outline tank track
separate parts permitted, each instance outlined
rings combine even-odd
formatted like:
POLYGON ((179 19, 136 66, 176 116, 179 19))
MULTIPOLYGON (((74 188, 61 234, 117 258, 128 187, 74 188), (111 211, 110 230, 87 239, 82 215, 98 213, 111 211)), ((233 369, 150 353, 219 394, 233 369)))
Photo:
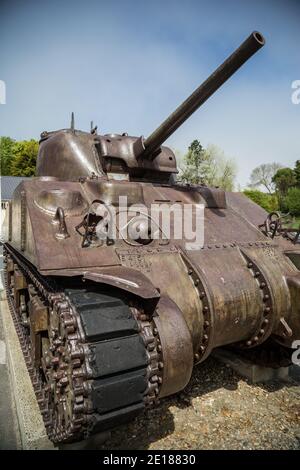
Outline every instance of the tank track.
POLYGON ((4 245, 5 263, 13 263, 14 271, 19 270, 27 281, 28 301, 33 305, 44 305, 48 310, 48 333, 42 337, 42 354, 40 367, 36 367, 33 356, 33 349, 30 337, 30 316, 25 314, 26 302, 22 302, 17 305, 14 293, 14 275, 6 269, 5 280, 8 302, 20 343, 49 438, 55 443, 70 442, 80 440, 98 432, 110 429, 131 419, 147 407, 158 402, 159 387, 162 382, 161 371, 163 366, 159 336, 151 315, 145 312, 142 307, 131 300, 126 302, 117 292, 109 293, 94 283, 85 285, 81 282, 77 288, 69 288, 63 279, 58 282, 52 278, 41 276, 35 268, 9 246, 4 245))

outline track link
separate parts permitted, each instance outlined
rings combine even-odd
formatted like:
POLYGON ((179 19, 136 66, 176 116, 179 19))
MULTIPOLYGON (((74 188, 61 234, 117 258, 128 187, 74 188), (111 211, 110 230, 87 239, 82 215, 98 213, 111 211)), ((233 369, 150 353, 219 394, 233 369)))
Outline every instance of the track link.
POLYGON ((76 288, 69 288, 67 282, 63 278, 59 281, 41 276, 35 268, 9 246, 5 244, 5 258, 7 266, 5 281, 9 306, 35 392, 49 437, 55 443, 70 442, 86 438, 91 434, 110 429, 133 418, 145 408, 158 402, 159 387, 162 382, 161 371, 163 365, 159 335, 150 314, 144 312, 143 308, 132 300, 125 301, 118 292, 106 292, 101 285, 80 282, 76 288), (39 364, 36 363, 32 339, 30 308, 34 308, 37 304, 45 306, 48 312, 47 331, 43 332, 41 338, 41 359, 39 364), (20 271, 26 280, 26 302, 20 300, 21 296, 16 294, 14 279, 16 271, 20 271))

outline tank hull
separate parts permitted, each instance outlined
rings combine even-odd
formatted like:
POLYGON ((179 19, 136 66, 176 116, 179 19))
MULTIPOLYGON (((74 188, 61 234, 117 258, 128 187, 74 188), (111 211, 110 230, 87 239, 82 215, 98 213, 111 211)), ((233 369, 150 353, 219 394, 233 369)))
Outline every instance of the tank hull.
POLYGON ((299 272, 296 266, 299 261, 300 251, 298 247, 282 237, 272 240, 264 235, 258 227, 266 217, 266 212, 242 195, 211 190, 209 194, 202 189, 187 191, 178 186, 161 187, 147 183, 133 183, 103 180, 79 182, 64 182, 37 178, 22 183, 17 189, 10 208, 9 223, 9 244, 36 267, 43 276, 78 276, 128 291, 147 302, 151 299, 159 304, 160 297, 165 296, 177 305, 188 326, 192 338, 194 355, 202 360, 215 347, 234 343, 247 344, 252 347, 264 341, 271 335, 278 335, 278 339, 290 345, 300 334, 297 328, 288 338, 282 336, 285 332, 280 323, 282 317, 294 325, 295 297, 299 272), (123 240, 117 240, 111 245, 82 247, 82 239, 75 229, 80 223, 87 209, 95 199, 106 199, 106 203, 116 205, 117 195, 130 194, 132 204, 142 203, 148 208, 158 199, 166 204, 204 204, 204 242, 201 249, 185 250, 185 240, 168 240, 163 245, 157 240, 146 246, 131 246, 123 240), (53 222, 57 206, 64 207, 67 237, 60 238, 58 224, 53 222), (204 317, 209 321, 211 332, 205 346, 202 339, 208 335, 204 331, 204 317), (262 326, 265 319, 264 310, 271 311, 267 329, 262 326), (205 347, 205 353, 198 352, 205 347))
POLYGON ((288 348, 300 335, 300 276, 298 267, 300 251, 295 244, 281 237, 271 240, 258 228, 267 215, 264 211, 241 195, 202 187, 187 190, 179 186, 160 186, 147 183, 108 181, 104 179, 65 182, 54 179, 35 178, 24 182, 16 189, 7 219, 9 236, 5 246, 7 254, 7 290, 25 357, 30 358, 29 370, 34 370, 33 382, 38 389, 37 394, 50 438, 55 442, 67 442, 84 438, 92 433, 113 427, 132 418, 146 406, 153 405, 160 398, 179 392, 188 384, 195 365, 205 360, 215 347, 230 345, 245 350, 258 348, 271 339, 288 348), (185 239, 154 240, 150 243, 129 245, 127 240, 117 238, 114 242, 84 245, 78 228, 95 200, 105 200, 106 205, 116 207, 118 196, 127 193, 132 204, 143 203, 146 208, 159 200, 165 204, 204 204, 204 244, 199 248, 187 251, 185 239), (123 320, 119 313, 106 337, 97 319, 111 315, 103 295, 109 296, 109 305, 121 298, 120 310, 127 309, 135 325, 130 333, 123 331, 123 320), (115 358, 115 347, 108 350, 103 347, 116 336, 118 354, 115 358), (86 328, 89 323, 99 332, 93 337, 86 328), (57 295, 59 304, 52 304, 57 295), (120 365, 116 372, 113 367, 116 363, 120 365), (86 309, 91 312, 87 321, 86 309), (135 391, 128 396, 128 389, 135 391), (84 303, 87 294, 90 300, 84 303), (53 311, 57 312, 53 321, 53 311))

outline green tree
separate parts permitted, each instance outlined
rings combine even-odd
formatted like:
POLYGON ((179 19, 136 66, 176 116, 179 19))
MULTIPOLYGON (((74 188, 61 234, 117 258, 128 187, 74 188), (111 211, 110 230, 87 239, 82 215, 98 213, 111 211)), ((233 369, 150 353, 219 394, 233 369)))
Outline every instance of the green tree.
POLYGON ((208 164, 206 173, 205 178, 205 183, 209 186, 216 186, 221 188, 227 191, 233 191, 236 175, 237 168, 234 159, 228 158, 225 155, 223 150, 218 147, 214 145, 209 145, 206 150, 206 156, 208 164))
POLYGON ((34 176, 36 169, 36 162, 38 151, 38 141, 32 139, 28 141, 23 141, 15 142, 13 146, 13 156, 10 167, 12 176, 34 176))
POLYGON ((271 212, 279 210, 279 204, 278 199, 276 194, 269 194, 258 190, 254 190, 250 189, 252 190, 244 190, 244 194, 254 202, 259 205, 263 208, 268 212, 271 212))
POLYGON ((179 177, 181 181, 193 184, 199 184, 204 182, 205 172, 205 167, 207 166, 206 155, 205 150, 201 144, 198 140, 194 140, 190 145, 186 154, 184 157, 184 167, 179 177))
POLYGON ((297 160, 295 165, 294 172, 297 183, 297 186, 300 187, 300 160, 297 160))
POLYGON ((13 157, 13 151, 14 141, 13 139, 9 137, 4 136, 0 138, 0 153, 1 171, 1 175, 10 175, 10 169, 11 161, 13 157))
POLYGON ((287 208, 289 213, 294 216, 300 216, 300 188, 298 187, 293 187, 288 189, 287 194, 284 200, 284 204, 285 204, 287 208))
POLYGON ((236 173, 236 166, 234 161, 225 157, 224 152, 216 146, 210 144, 205 150, 198 140, 194 140, 189 147, 187 153, 184 158, 184 167, 179 178, 182 181, 193 184, 198 184, 203 183, 209 186, 217 186, 229 191, 233 190, 236 173))
POLYGON ((294 171, 290 168, 282 168, 277 171, 272 180, 273 180, 274 184, 275 184, 276 190, 279 194, 281 198, 287 195, 288 189, 296 185, 297 182, 296 177, 294 171))
POLYGON ((281 165, 277 163, 271 163, 267 164, 262 164, 254 169, 251 174, 250 179, 250 187, 255 188, 263 187, 271 194, 274 189, 274 183, 273 178, 276 173, 281 167, 281 165))

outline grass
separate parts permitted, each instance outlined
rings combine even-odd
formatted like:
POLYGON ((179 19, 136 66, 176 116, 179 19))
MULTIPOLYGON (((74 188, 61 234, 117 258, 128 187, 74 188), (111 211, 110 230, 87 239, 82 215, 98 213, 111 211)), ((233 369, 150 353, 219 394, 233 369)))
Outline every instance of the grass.
MULTIPOLYGON (((292 225, 291 223, 292 228, 298 229, 300 225, 300 217, 293 217, 292 220, 292 225)), ((283 225, 284 227, 288 227, 291 225, 288 223, 284 223, 283 225)))
POLYGON ((300 224, 300 217, 296 218, 298 217, 295 217, 295 221, 293 223, 293 228, 299 228, 300 224))
POLYGON ((294 228, 298 229, 300 224, 300 218, 296 217, 293 217, 292 228, 294 228))

